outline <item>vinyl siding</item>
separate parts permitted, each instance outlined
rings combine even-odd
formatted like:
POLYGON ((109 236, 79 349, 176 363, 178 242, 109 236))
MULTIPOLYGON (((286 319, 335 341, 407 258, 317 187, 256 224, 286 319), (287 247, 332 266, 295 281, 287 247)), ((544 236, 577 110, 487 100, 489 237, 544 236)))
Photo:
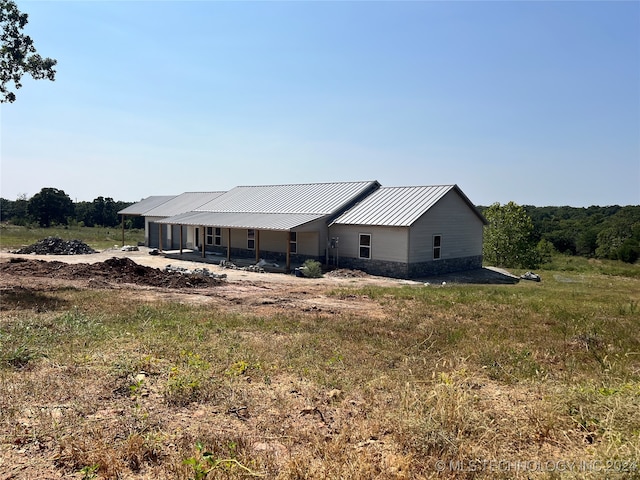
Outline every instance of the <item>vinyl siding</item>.
POLYGON ((480 255, 482 254, 482 236, 483 224, 479 217, 470 209, 466 203, 453 189, 448 193, 424 215, 416 221, 411 231, 409 246, 409 257, 411 263, 418 262, 431 261, 433 251, 432 244, 434 235, 442 235, 441 254, 441 259, 459 258, 480 255))
POLYGON ((371 259, 384 261, 406 263, 407 259, 408 228, 399 227, 362 226, 352 225, 332 225, 330 232, 331 237, 339 237, 339 256, 344 257, 359 258, 359 234, 371 234, 371 259))

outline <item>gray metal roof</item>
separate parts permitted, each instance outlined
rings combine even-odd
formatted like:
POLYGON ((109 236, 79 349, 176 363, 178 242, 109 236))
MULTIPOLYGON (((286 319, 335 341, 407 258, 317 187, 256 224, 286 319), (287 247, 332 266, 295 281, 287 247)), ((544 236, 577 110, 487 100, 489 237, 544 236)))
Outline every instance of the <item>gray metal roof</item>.
POLYGON ((176 197, 175 195, 171 195, 167 196, 150 196, 119 211, 118 214, 127 215, 146 215, 146 212, 159 206, 176 197))
POLYGON ((252 186, 237 186, 196 210, 201 211, 237 213, 304 214, 329 215, 339 211, 364 192, 378 188, 380 184, 376 181, 365 181, 361 182, 349 182, 252 186))
POLYGON ((212 226, 224 228, 231 228, 271 230, 289 230, 324 217, 326 215, 318 214, 307 214, 273 213, 221 212, 197 212, 193 211, 160 220, 156 223, 166 224, 200 226, 212 226))
POLYGON ((216 192, 187 192, 177 196, 166 202, 146 212, 145 211, 145 216, 161 217, 169 217, 195 210, 199 207, 211 201, 225 193, 224 191, 220 191, 216 192))
POLYGON ((486 222, 457 185, 437 185, 435 186, 391 187, 382 187, 336 219, 331 224, 355 225, 398 226, 406 227, 411 225, 432 207, 450 191, 455 190, 469 205, 482 220, 486 222))

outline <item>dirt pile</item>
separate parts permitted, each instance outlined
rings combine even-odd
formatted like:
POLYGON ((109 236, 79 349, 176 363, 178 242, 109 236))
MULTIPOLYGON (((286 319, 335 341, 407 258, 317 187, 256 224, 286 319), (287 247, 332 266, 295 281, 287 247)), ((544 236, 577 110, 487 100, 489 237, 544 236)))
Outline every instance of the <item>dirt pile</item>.
POLYGON ((80 240, 72 240, 66 241, 57 237, 47 237, 29 246, 20 249, 12 253, 21 254, 56 255, 71 255, 92 254, 97 252, 80 240))
POLYGON ((92 264, 69 264, 57 261, 31 260, 16 258, 9 262, 0 263, 0 274, 67 279, 71 280, 82 279, 88 279, 106 287, 110 284, 133 284, 145 286, 173 288, 199 288, 220 285, 224 280, 204 276, 184 275, 179 273, 163 271, 155 268, 140 265, 127 258, 118 258, 114 257, 105 261, 92 264))
POLYGON ((337 269, 329 271, 325 274, 330 277, 347 278, 365 278, 369 276, 368 274, 364 272, 359 270, 347 269, 337 269))

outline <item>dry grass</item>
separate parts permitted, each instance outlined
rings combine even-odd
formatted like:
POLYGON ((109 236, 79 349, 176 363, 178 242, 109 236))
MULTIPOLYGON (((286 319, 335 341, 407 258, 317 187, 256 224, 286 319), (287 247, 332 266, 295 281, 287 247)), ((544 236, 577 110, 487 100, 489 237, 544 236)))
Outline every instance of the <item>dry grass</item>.
POLYGON ((504 286, 472 286, 373 288, 326 292, 336 297, 372 300, 381 305, 385 315, 341 314, 279 310, 263 316, 225 312, 205 305, 186 305, 162 300, 142 301, 132 292, 64 288, 49 292, 14 291, 9 301, 3 301, 0 324, 0 478, 172 478, 383 478, 640 478, 640 281, 632 276, 619 277, 585 273, 543 272, 544 282, 504 286), (571 472, 567 465, 546 462, 576 462, 571 472))

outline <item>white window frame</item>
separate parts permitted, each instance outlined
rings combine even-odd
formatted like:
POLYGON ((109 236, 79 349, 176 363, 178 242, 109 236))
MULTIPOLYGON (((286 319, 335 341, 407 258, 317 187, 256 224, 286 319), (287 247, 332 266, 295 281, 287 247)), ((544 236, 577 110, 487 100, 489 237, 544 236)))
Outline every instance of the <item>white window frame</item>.
POLYGON ((432 238, 432 256, 434 261, 440 260, 442 257, 442 235, 440 234, 435 234, 432 238))
POLYGON ((206 245, 213 245, 213 227, 207 226, 206 229, 206 245))
POLYGON ((256 234, 255 229, 247 229, 247 249, 251 250, 255 250, 255 236, 256 234))
POLYGON ((372 245, 372 235, 369 233, 359 233, 359 246, 358 259, 371 259, 372 245), (368 253, 368 256, 362 256, 363 249, 367 249, 368 253), (368 244, 363 244, 363 238, 368 238, 368 244))
POLYGON ((219 227, 215 227, 214 230, 214 234, 213 238, 214 242, 214 245, 219 246, 223 245, 222 244, 222 229, 219 227))

